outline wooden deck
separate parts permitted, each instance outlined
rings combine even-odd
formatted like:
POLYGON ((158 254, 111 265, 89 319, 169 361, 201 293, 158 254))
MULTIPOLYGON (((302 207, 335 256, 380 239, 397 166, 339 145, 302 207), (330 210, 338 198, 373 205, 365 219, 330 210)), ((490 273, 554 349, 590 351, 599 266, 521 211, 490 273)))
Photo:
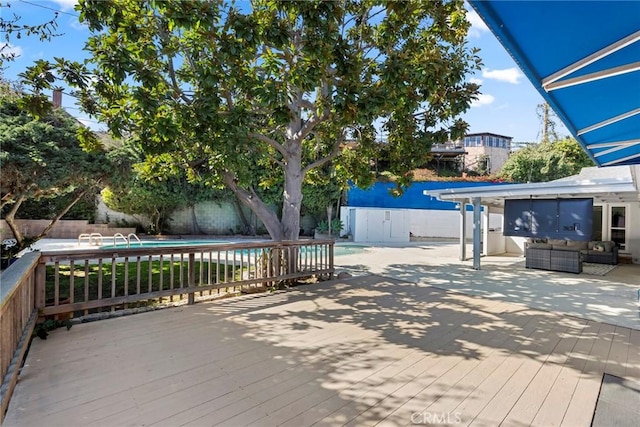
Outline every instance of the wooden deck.
POLYGON ((55 330, 47 341, 35 340, 13 397, 4 426, 106 426, 311 425, 376 425, 389 426, 419 424, 493 425, 590 425, 604 372, 634 379, 640 378, 640 331, 534 310, 518 305, 372 276, 300 287, 286 292, 248 296, 77 325, 70 330, 55 330))

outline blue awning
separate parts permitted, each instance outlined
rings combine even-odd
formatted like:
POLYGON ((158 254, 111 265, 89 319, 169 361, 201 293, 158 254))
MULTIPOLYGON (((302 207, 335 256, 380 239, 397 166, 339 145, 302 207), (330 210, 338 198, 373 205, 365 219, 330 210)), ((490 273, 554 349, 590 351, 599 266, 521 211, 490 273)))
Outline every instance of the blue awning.
POLYGON ((598 166, 640 164, 640 1, 489 1, 469 0, 473 7, 541 94, 598 166))

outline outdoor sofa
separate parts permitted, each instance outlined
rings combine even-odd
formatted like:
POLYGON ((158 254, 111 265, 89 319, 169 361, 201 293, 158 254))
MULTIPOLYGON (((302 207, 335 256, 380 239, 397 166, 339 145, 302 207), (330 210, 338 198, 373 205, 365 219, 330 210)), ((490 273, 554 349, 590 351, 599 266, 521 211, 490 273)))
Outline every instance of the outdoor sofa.
POLYGON ((618 263, 618 249, 615 243, 611 241, 594 241, 586 242, 566 240, 542 239, 529 239, 525 247, 526 267, 531 268, 578 273, 582 272, 582 262, 588 262, 614 265, 618 263))

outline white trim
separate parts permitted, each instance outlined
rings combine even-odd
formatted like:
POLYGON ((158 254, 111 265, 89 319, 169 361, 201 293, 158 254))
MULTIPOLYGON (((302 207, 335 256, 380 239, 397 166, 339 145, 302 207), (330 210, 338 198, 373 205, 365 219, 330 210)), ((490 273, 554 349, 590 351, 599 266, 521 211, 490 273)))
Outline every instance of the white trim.
POLYGON ((598 143, 589 144, 585 147, 590 150, 596 148, 612 147, 623 146, 632 146, 640 143, 640 139, 633 139, 629 140, 619 141, 614 141, 598 143))
POLYGON ((623 230, 625 234, 624 249, 621 248, 620 251, 624 253, 629 253, 629 245, 630 229, 629 224, 631 223, 630 216, 631 210, 629 204, 621 203, 608 203, 608 223, 602 225, 606 227, 607 233, 607 240, 612 240, 612 230, 616 229, 619 230, 623 230), (612 210, 617 207, 625 209, 625 222, 624 227, 614 227, 612 224, 612 210))
POLYGON ((546 86, 578 70, 607 56, 640 40, 640 30, 620 40, 564 68, 541 80, 542 87, 546 90, 546 86))
POLYGON ((625 161, 633 159, 638 158, 640 157, 640 153, 636 153, 638 154, 631 155, 623 158, 619 158, 608 162, 602 163, 602 166, 605 166, 614 165, 618 163, 625 162, 625 161))
POLYGON ((562 182, 560 185, 553 182, 526 184, 515 184, 499 186, 481 187, 466 187, 453 189, 431 190, 424 190, 423 194, 436 197, 443 200, 453 200, 461 198, 482 197, 506 197, 504 198, 523 196, 546 196, 553 197, 562 195, 571 196, 589 195, 595 193, 613 193, 622 192, 637 193, 637 189, 631 180, 625 180, 623 181, 600 183, 595 183, 592 181, 580 181, 562 182))
POLYGON ((618 145, 614 146, 611 148, 593 154, 596 158, 597 157, 612 153, 632 146, 637 144, 625 144, 623 145, 618 145))
POLYGON ((603 70, 581 76, 559 81, 553 82, 543 86, 547 92, 560 89, 591 82, 624 74, 640 70, 640 62, 636 62, 628 64, 603 70))
POLYGON ((635 173, 640 173, 640 166, 619 166, 614 168, 584 168, 579 175, 548 182, 470 187, 462 187, 445 189, 423 190, 424 195, 435 197, 443 201, 450 201, 462 198, 466 199, 476 197, 483 197, 483 204, 488 205, 503 206, 504 199, 515 198, 560 198, 591 197, 604 203, 623 203, 640 201, 640 183, 636 182, 635 173))
POLYGON ((640 114, 640 108, 635 109, 611 118, 605 120, 582 129, 577 131, 577 135, 582 135, 586 133, 590 132, 628 118, 640 114))

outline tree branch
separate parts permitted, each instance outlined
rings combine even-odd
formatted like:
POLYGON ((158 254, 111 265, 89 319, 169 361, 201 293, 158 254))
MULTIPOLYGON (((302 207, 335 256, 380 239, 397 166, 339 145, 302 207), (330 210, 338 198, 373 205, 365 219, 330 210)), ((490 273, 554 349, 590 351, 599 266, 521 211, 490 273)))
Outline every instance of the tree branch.
POLYGON ((314 114, 311 118, 305 122, 299 131, 294 135, 294 139, 301 141, 312 132, 315 127, 320 123, 326 120, 329 116, 329 110, 325 109, 322 115, 314 114))
POLYGON ((173 57, 168 57, 168 68, 169 76, 171 80, 174 92, 177 93, 180 98, 187 104, 191 104, 192 100, 188 97, 186 95, 183 90, 179 87, 176 76, 173 61, 173 57))
POLYGON ((332 151, 329 155, 315 161, 308 165, 302 169, 302 176, 306 175, 309 171, 313 169, 321 166, 332 160, 338 156, 341 153, 340 146, 345 139, 344 135, 337 139, 335 143, 332 151))
POLYGON ((74 199, 71 203, 64 208, 60 213, 53 218, 50 222, 35 238, 35 240, 39 240, 48 234, 48 233, 53 227, 72 207, 86 194, 86 190, 82 190, 74 199))
POLYGON ((270 235, 275 240, 281 240, 283 236, 283 230, 279 220, 275 212, 261 200, 253 190, 249 191, 239 186, 235 174, 229 171, 224 171, 222 175, 223 181, 228 188, 234 193, 239 200, 253 211, 263 223, 270 235))
POLYGON ((286 158, 288 154, 284 146, 274 139, 258 133, 254 132, 250 132, 249 135, 251 137, 259 140, 268 144, 274 148, 279 152, 286 158))
POLYGON ((233 108, 234 104, 233 99, 231 95, 231 92, 225 87, 222 92, 224 97, 227 102, 227 106, 229 111, 231 111, 233 108))

